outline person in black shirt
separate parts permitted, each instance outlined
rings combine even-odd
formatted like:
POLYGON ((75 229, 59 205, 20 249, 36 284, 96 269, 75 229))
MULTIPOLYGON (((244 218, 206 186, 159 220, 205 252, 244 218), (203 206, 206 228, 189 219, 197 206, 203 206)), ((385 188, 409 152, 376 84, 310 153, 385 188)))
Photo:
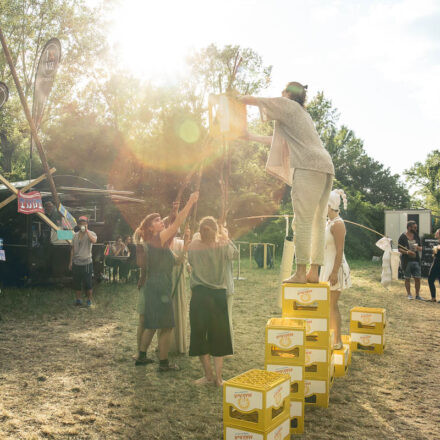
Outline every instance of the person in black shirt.
MULTIPOLYGON (((430 270, 428 277, 428 282, 430 290, 431 296, 431 301, 436 303, 436 292, 435 281, 438 280, 440 281, 440 246, 438 245, 433 247, 433 253, 434 259, 432 264, 430 270)), ((440 229, 436 230, 435 237, 440 243, 440 229)))
POLYGON ((408 221, 407 226, 407 232, 400 235, 398 242, 398 249, 401 254, 401 265, 404 273, 406 290, 409 300, 412 300, 410 280, 413 276, 415 283, 416 300, 423 300, 420 296, 421 265, 420 261, 420 257, 418 252, 422 250, 420 239, 417 233, 417 225, 415 221, 408 221))

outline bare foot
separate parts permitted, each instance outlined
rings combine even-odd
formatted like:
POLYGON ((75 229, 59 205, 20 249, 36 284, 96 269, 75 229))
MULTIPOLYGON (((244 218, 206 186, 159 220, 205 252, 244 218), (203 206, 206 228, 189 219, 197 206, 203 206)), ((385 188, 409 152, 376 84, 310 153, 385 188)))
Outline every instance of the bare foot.
POLYGON ((215 385, 218 387, 222 387, 223 385, 223 380, 221 379, 216 378, 215 381, 215 385))
POLYGON ((307 282, 306 276, 301 276, 296 274, 298 273, 296 273, 289 278, 283 281, 283 283, 292 283, 303 284, 307 282))
POLYGON ((194 384, 200 386, 204 385, 213 384, 215 383, 214 379, 209 379, 204 376, 203 377, 194 381, 194 384))
POLYGON ((307 283, 319 283, 319 270, 317 265, 311 265, 311 266, 308 271, 306 277, 307 283))
POLYGON ((132 357, 133 360, 138 360, 138 356, 140 355, 137 354, 133 354, 132 357))
POLYGON ((307 274, 306 278, 306 282, 309 283, 319 283, 319 276, 316 276, 307 274))

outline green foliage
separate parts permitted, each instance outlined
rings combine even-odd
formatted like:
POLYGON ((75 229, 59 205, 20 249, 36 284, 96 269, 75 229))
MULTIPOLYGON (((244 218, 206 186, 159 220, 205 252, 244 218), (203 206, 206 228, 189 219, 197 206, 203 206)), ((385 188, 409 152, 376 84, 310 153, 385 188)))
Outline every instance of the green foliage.
POLYGON ((440 215, 440 150, 433 150, 427 157, 424 162, 416 162, 411 169, 404 171, 408 181, 419 188, 416 193, 420 198, 420 204, 426 208, 432 209, 436 215, 440 215))

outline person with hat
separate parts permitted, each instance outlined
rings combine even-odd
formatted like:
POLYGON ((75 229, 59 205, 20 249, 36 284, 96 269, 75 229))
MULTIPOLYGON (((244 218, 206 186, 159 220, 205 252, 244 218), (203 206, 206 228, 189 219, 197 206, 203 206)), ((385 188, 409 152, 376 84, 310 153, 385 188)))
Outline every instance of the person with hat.
POLYGON ((340 204, 343 203, 344 209, 347 209, 347 199, 344 190, 339 189, 331 191, 328 203, 328 219, 325 231, 324 264, 320 272, 319 282, 329 282, 330 286, 330 323, 329 327, 335 331, 335 342, 334 349, 342 349, 341 328, 341 317, 338 305, 338 301, 342 290, 351 287, 350 270, 344 255, 344 250, 346 230, 344 222, 340 215, 340 204))
POLYGON ((243 96, 236 98, 242 103, 259 107, 261 116, 263 121, 275 120, 273 136, 260 136, 248 133, 244 137, 249 140, 263 143, 271 146, 265 170, 290 186, 294 216, 296 273, 283 282, 290 283, 316 283, 319 279, 319 268, 324 262, 324 239, 328 199, 331 191, 334 174, 334 167, 330 155, 323 146, 313 121, 305 107, 307 87, 297 82, 289 82, 279 98, 259 98, 251 96, 243 96), (307 266, 310 262, 310 268, 307 273, 307 266))
POLYGON ((92 252, 92 247, 97 241, 97 234, 88 229, 88 219, 85 215, 78 218, 78 230, 74 235, 72 242, 69 266, 69 270, 71 270, 73 275, 73 283, 76 295, 76 299, 75 303, 78 307, 82 305, 81 295, 83 286, 85 290, 87 297, 86 305, 90 308, 92 299, 92 277, 93 273, 92 252))

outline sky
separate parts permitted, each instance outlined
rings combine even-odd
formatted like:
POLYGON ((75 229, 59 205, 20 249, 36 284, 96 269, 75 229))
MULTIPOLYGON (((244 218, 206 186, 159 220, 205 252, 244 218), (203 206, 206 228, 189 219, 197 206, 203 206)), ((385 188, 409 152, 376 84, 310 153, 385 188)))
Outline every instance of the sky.
POLYGON ((113 11, 109 39, 121 63, 139 77, 161 82, 171 82, 185 73, 185 58, 190 51, 199 49, 213 43, 219 46, 230 44, 253 48, 261 56, 266 65, 273 65, 272 85, 262 92, 262 96, 277 96, 288 81, 298 81, 309 86, 309 97, 322 90, 340 112, 339 123, 348 126, 361 139, 368 154, 399 175, 417 161, 423 161, 429 152, 440 147, 439 131, 440 118, 440 0, 273 0, 266 2, 255 0, 224 0, 217 2, 206 0, 121 0, 113 11))

